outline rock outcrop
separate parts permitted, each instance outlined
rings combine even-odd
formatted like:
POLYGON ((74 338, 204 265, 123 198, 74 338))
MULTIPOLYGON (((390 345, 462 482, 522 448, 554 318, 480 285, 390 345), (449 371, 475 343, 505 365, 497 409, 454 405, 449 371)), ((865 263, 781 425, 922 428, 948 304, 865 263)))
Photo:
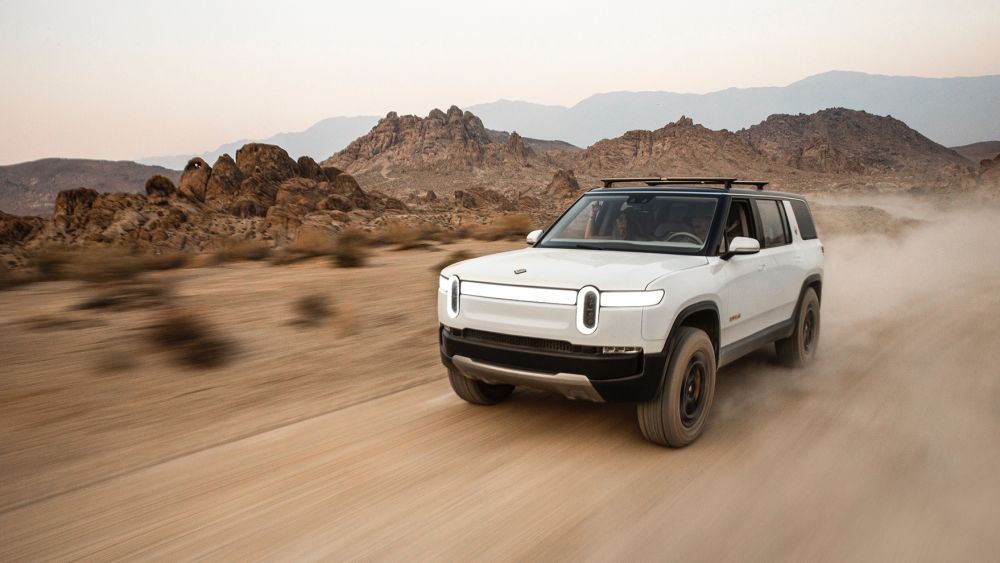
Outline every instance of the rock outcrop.
POLYGON ((166 176, 154 175, 145 182, 145 194, 100 193, 84 187, 61 191, 57 196, 52 216, 48 221, 33 217, 0 216, 0 255, 15 256, 10 248, 30 244, 58 244, 72 246, 86 244, 120 245, 155 251, 203 249, 217 238, 252 238, 279 242, 295 238, 303 225, 334 232, 351 222, 370 218, 370 211, 409 210, 403 202, 384 194, 365 192, 353 177, 334 167, 322 167, 310 158, 292 160, 284 150, 274 145, 252 144, 239 149, 235 160, 227 155, 220 156, 213 167, 198 157, 188 162, 177 186, 166 176))
POLYGON ((545 188, 543 193, 547 196, 555 198, 569 198, 579 196, 581 189, 573 170, 567 170, 561 169, 556 171, 551 181, 545 188))

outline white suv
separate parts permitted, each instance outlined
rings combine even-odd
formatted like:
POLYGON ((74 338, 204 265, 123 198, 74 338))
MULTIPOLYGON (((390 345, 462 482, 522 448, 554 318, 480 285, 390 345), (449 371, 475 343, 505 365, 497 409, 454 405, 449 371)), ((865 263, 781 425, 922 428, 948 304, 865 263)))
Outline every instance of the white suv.
POLYGON ((443 269, 439 282, 440 351, 455 393, 472 404, 495 404, 507 398, 517 385, 559 393, 571 399, 636 402, 640 429, 651 442, 678 447, 692 443, 702 431, 713 400, 717 368, 773 341, 782 364, 801 367, 815 356, 819 335, 824 254, 806 201, 799 195, 764 191, 764 183, 725 178, 615 178, 581 196, 549 229, 528 234, 528 248, 460 262, 443 269))

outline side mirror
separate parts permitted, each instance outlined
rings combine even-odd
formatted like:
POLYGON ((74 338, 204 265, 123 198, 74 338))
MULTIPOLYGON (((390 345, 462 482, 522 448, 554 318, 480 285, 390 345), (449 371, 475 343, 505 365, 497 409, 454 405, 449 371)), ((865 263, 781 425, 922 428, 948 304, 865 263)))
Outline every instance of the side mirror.
POLYGON ((727 252, 720 256, 724 261, 736 255, 754 254, 760 251, 760 244, 758 240, 746 237, 734 237, 730 244, 727 252))
POLYGON ((544 230, 534 230, 527 235, 526 240, 527 245, 535 245, 542 234, 544 230))

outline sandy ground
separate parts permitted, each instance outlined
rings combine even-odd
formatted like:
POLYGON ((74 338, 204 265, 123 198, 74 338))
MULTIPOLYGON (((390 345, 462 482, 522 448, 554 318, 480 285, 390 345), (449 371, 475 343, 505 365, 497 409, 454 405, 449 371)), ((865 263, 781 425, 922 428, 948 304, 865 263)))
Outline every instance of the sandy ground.
POLYGON ((83 312, 71 309, 98 289, 70 283, 42 284, 0 293, 0 468, 0 560, 77 559, 388 559, 805 560, 990 560, 1000 553, 1000 242, 996 210, 935 214, 922 209, 905 215, 925 221, 893 236, 825 236, 828 260, 820 359, 802 372, 777 367, 769 349, 723 369, 709 426, 700 440, 682 451, 655 447, 642 441, 632 406, 579 403, 526 391, 497 407, 468 406, 452 394, 436 357, 432 265, 460 246, 483 253, 519 246, 511 243, 462 243, 441 251, 379 252, 370 268, 339 271, 319 262, 283 267, 248 264, 157 274, 173 284, 178 305, 197 312, 238 347, 234 360, 222 369, 186 369, 147 338, 155 310, 83 312), (318 326, 295 325, 294 300, 307 293, 327 295, 337 312, 318 326))

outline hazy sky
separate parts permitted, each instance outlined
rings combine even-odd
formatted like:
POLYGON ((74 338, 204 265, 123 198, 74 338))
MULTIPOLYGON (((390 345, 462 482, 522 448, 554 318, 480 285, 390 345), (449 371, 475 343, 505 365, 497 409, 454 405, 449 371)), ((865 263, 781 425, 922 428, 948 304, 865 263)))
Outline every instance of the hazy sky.
POLYGON ((835 69, 932 77, 1000 74, 1000 0, 906 1, 629 1, 364 2, 58 1, 0 1, 0 164, 53 156, 125 159, 212 149, 224 142, 303 129, 323 118, 338 115, 384 115, 388 110, 425 115, 431 107, 463 106, 505 98, 569 106, 594 93, 617 90, 660 90, 704 92, 730 87, 785 85, 809 75, 835 69))

